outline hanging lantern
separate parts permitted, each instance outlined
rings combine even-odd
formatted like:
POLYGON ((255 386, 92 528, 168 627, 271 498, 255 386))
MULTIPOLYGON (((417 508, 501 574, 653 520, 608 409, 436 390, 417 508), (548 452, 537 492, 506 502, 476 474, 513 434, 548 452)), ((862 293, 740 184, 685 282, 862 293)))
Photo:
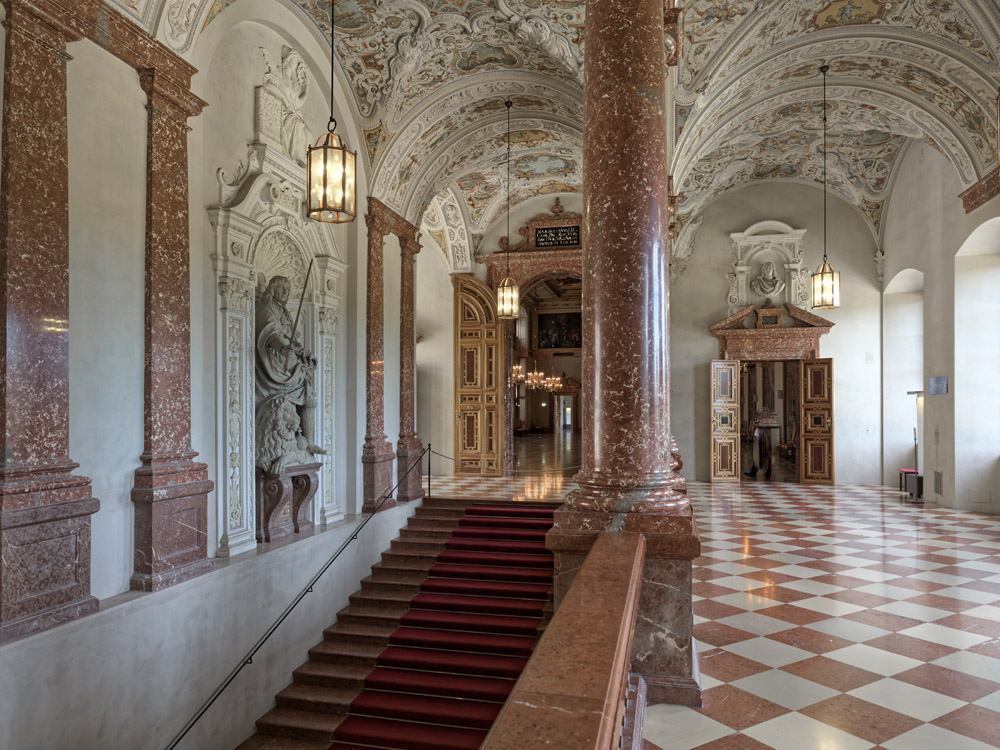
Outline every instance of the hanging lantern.
POLYGON ((827 260, 827 197, 828 192, 827 177, 827 108, 826 77, 830 66, 822 65, 819 69, 823 76, 823 233, 823 263, 812 276, 812 310, 827 310, 839 307, 840 301, 840 273, 834 270, 827 260))
POLYGON ((506 137, 507 145, 506 153, 507 173, 507 220, 506 276, 497 289, 497 310, 498 318, 502 320, 517 320, 519 316, 519 288, 515 281, 510 274, 509 256, 510 252, 510 165, 511 150, 510 145, 510 110, 512 106, 512 101, 508 99, 505 103, 507 110, 507 133, 506 137))
POLYGON ((346 223, 354 220, 356 216, 356 153, 349 150, 344 142, 334 131, 336 123, 331 117, 331 129, 317 141, 316 145, 308 148, 307 160, 308 174, 308 206, 307 211, 309 218, 326 223, 346 223))
POLYGON ((320 137, 315 146, 307 147, 307 217, 316 221, 326 223, 346 223, 356 219, 356 152, 351 152, 341 137, 335 133, 337 122, 333 115, 336 49, 335 44, 335 3, 331 3, 331 52, 330 97, 331 111, 327 133, 320 137))
POLYGON ((839 290, 840 282, 840 272, 834 270, 830 263, 824 262, 812 276, 812 284, 813 288, 812 297, 812 309, 823 310, 839 308, 840 300, 839 290))
POLYGON ((519 316, 519 288, 513 279, 508 276, 500 284, 497 290, 497 308, 498 318, 504 320, 516 320, 519 316))

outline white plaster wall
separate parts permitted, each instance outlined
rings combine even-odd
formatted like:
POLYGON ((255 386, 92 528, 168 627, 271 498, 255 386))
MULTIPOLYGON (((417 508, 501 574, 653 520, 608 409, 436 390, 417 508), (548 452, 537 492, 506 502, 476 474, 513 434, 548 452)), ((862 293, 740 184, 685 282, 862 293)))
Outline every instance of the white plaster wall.
POLYGON ((996 291, 1000 281, 1000 254, 957 256, 955 260, 956 306, 955 354, 956 373, 950 387, 954 392, 956 420, 956 508, 1000 513, 1000 414, 1000 390, 996 386, 996 373, 1000 372, 1000 337, 985 332, 987 323, 1000 320, 1000 299, 996 291))
MULTIPOLYGON (((436 451, 449 456, 453 455, 455 427, 454 410, 454 293, 447 259, 435 241, 426 234, 421 237, 421 251, 416 258, 416 330, 422 337, 416 348, 417 390, 416 406, 418 435, 425 445, 430 443, 436 451)), ((434 456, 431 464, 432 474, 448 476, 454 473, 454 464, 434 456)))
POLYGON ((906 392, 923 390, 923 291, 915 292, 888 293, 884 295, 883 320, 883 415, 884 439, 883 444, 884 462, 883 483, 889 486, 899 486, 899 468, 913 467, 914 459, 913 430, 918 427, 916 397, 906 392))
MULTIPOLYGON (((803 240, 804 266, 814 270, 822 259, 822 191, 800 185, 773 183, 749 186, 726 194, 706 209, 705 220, 697 236, 694 255, 685 274, 671 283, 671 426, 685 460, 684 473, 689 479, 708 480, 710 472, 709 431, 710 361, 718 357, 718 342, 707 329, 727 316, 725 275, 731 270, 732 244, 728 234, 743 231, 757 221, 773 218, 808 231, 803 240)), ((819 313, 836 325, 821 341, 821 356, 834 358, 834 396, 835 462, 837 483, 880 484, 880 450, 879 293, 876 284, 874 263, 875 239, 854 209, 832 196, 829 203, 829 259, 841 273, 841 308, 819 313)))
MULTIPOLYGON (((1000 214, 1000 196, 970 214, 965 213, 959 195, 964 189, 955 170, 945 157, 926 144, 914 142, 902 158, 885 221, 886 278, 891 278, 902 269, 914 268, 924 273, 924 390, 930 377, 945 376, 953 383, 956 375, 954 363, 955 297, 955 254, 974 230, 987 220, 1000 214)), ((954 389, 947 395, 925 396, 923 457, 925 499, 950 507, 955 506, 956 443, 954 389), (934 471, 942 472, 943 493, 934 494, 934 471)))
POLYGON ((143 446, 144 293, 146 132, 145 98, 133 69, 87 40, 69 45, 68 92, 70 223, 70 456, 80 463, 79 474, 91 477, 93 494, 102 502, 99 512, 92 517, 91 585, 94 596, 105 598, 128 590, 133 551, 133 508, 130 495, 143 446))
MULTIPOLYGON (((344 523, 328 531, 260 555, 250 554, 219 562, 215 572, 154 594, 127 595, 127 602, 52 630, 0 648, 0 746, 20 750, 32 748, 122 749, 153 750, 167 745, 331 555, 353 533, 356 523, 344 523)), ((307 650, 317 642, 364 577, 419 503, 409 503, 377 514, 257 656, 182 743, 182 750, 231 750, 254 732, 254 721, 274 706, 274 695, 292 681, 292 671, 308 659, 307 650)))

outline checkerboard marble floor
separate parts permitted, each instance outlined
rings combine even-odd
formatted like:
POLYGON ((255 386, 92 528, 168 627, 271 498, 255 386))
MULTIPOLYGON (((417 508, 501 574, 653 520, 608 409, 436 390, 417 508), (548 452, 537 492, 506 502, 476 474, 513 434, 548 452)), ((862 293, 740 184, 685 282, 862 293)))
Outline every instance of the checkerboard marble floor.
POLYGON ((899 503, 902 494, 889 488, 846 486, 823 488, 790 484, 724 486, 695 483, 689 487, 702 539, 702 556, 694 562, 695 631, 704 691, 704 707, 652 706, 646 711, 645 750, 868 750, 977 750, 1000 747, 1000 517, 899 503))

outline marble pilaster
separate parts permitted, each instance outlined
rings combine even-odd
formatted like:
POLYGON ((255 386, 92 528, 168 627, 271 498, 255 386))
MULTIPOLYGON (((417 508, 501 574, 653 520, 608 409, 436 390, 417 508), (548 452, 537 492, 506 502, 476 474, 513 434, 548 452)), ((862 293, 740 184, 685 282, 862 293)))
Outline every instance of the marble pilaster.
POLYGON ((682 477, 676 472, 670 436, 668 300, 669 220, 666 149, 664 8, 661 0, 586 0, 587 43, 584 120, 583 373, 583 455, 578 487, 556 514, 546 545, 556 553, 556 601, 561 601, 596 538, 602 533, 639 532, 646 538, 647 553, 633 644, 632 669, 645 679, 649 702, 701 703, 692 642, 691 562, 701 548, 682 477))
MULTIPOLYGON (((363 512, 372 512, 392 487, 392 463, 395 455, 385 433, 384 418, 384 238, 390 231, 387 216, 388 208, 376 199, 369 197, 366 218, 368 234, 366 319, 366 351, 367 373, 366 406, 366 435, 362 453, 363 475, 363 512)), ((394 508, 395 500, 390 498, 381 505, 381 509, 394 508)))
POLYGON ((99 509, 99 501, 91 496, 91 479, 73 474, 78 465, 69 459, 69 242, 66 65, 66 44, 80 37, 55 11, 23 0, 5 0, 4 104, 0 188, 0 306, 4 319, 0 332, 0 532, 0 644, 97 611, 98 601, 90 595, 90 516, 99 509))
POLYGON ((146 198, 144 447, 131 496, 135 507, 135 537, 134 570, 130 585, 133 590, 154 591, 210 571, 211 563, 207 556, 207 494, 213 486, 204 463, 193 461, 197 454, 191 447, 190 396, 190 293, 187 148, 188 118, 199 114, 204 103, 175 81, 153 68, 139 69, 140 83, 148 98, 146 198))
POLYGON ((423 446, 417 435, 415 423, 415 391, 416 383, 415 346, 416 341, 415 324, 415 270, 416 256, 420 250, 418 235, 408 238, 401 238, 401 271, 400 338, 400 435, 397 452, 397 476, 401 478, 397 499, 401 501, 415 500, 424 496, 422 485, 422 473, 419 467, 411 469, 423 453, 423 446))

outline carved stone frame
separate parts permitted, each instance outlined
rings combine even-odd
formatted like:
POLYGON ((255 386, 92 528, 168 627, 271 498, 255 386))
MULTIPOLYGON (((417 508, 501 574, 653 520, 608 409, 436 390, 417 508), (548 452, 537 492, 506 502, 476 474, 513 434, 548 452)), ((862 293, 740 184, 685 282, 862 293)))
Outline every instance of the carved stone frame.
POLYGON ((785 288, 779 299, 772 299, 772 303, 778 305, 786 303, 799 306, 809 304, 809 270, 802 268, 802 240, 807 230, 797 230, 780 221, 766 220, 756 223, 743 232, 730 234, 733 244, 733 271, 726 276, 729 285, 727 295, 728 314, 733 314, 751 304, 749 284, 755 257, 764 256, 761 260, 770 260, 784 269, 785 288))
POLYGON ((302 310, 302 342, 316 357, 317 420, 315 440, 327 451, 320 474, 320 486, 309 516, 317 525, 340 521, 345 515, 344 499, 336 494, 336 359, 339 298, 335 292, 337 280, 347 267, 339 258, 330 228, 304 218, 305 171, 272 146, 258 143, 251 146, 251 157, 233 180, 220 173, 222 206, 209 210, 216 237, 215 252, 212 257, 220 298, 217 316, 217 461, 218 555, 224 558, 254 549, 255 435, 254 383, 255 373, 255 292, 268 276, 280 272, 292 276, 294 297, 301 291, 303 278, 295 278, 296 271, 303 275, 310 259, 316 260, 302 310))

